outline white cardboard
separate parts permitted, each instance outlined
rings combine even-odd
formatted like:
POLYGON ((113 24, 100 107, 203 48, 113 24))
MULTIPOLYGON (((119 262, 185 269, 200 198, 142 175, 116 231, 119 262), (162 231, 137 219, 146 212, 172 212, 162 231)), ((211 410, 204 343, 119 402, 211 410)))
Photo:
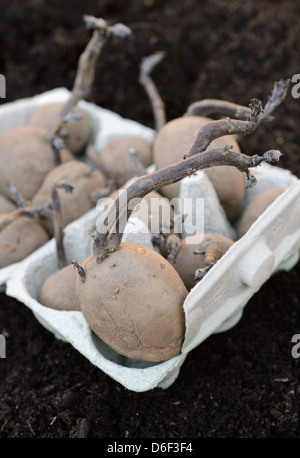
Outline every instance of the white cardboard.
MULTIPOLYGON (((201 233, 200 229, 203 228, 202 233, 219 234, 234 240, 236 239, 236 233, 234 229, 230 224, 227 218, 224 210, 221 205, 214 187, 204 170, 200 170, 189 177, 183 179, 180 184, 180 197, 182 202, 181 215, 193 215, 197 202, 201 205, 201 201, 203 203, 203 221, 200 221, 195 225, 195 217, 190 223, 187 218, 186 224, 183 224, 182 237, 185 238, 196 233, 196 229, 192 230, 195 226, 197 227, 197 233, 201 233)), ((202 212, 198 211, 197 214, 201 214, 202 212)))

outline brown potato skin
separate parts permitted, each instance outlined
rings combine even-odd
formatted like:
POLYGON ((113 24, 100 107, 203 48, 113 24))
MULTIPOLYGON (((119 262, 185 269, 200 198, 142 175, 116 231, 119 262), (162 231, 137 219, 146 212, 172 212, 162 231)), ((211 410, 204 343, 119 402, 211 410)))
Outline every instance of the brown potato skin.
POLYGON ((179 251, 175 262, 170 262, 178 273, 189 291, 197 284, 195 280, 195 273, 197 269, 204 267, 204 254, 192 254, 196 250, 203 251, 208 242, 214 241, 218 242, 218 248, 217 258, 220 259, 233 244, 234 242, 227 237, 216 234, 203 234, 203 236, 196 235, 190 236, 180 242, 179 251))
POLYGON ((99 155, 94 158, 107 175, 114 179, 117 188, 119 188, 125 184, 128 180, 134 176, 134 170, 133 165, 128 153, 129 148, 136 148, 139 152, 139 160, 146 168, 152 164, 152 145, 142 138, 135 136, 127 136, 118 138, 108 143, 104 148, 99 155))
MULTIPOLYGON (((153 146, 153 153, 154 163, 157 169, 160 169, 182 160, 184 155, 188 153, 194 142, 200 129, 212 119, 198 116, 187 116, 174 119, 163 126, 156 137, 153 146)), ((233 166, 215 166, 204 170, 215 188, 221 204, 225 211, 228 219, 231 223, 235 221, 243 207, 245 192, 245 175, 233 166)), ((240 152, 240 148, 235 140, 232 136, 228 135, 215 140, 210 144, 209 148, 223 148, 229 145, 233 146, 234 151, 240 152)), ((161 188, 161 192, 170 199, 178 197, 180 189, 180 182, 161 188)))
POLYGON ((252 225, 257 219, 275 199, 286 190, 283 188, 274 188, 263 192, 250 202, 244 213, 238 226, 237 233, 238 238, 241 238, 249 229, 252 225))
POLYGON ((17 206, 10 200, 4 196, 5 195, 0 194, 0 214, 5 213, 9 213, 15 210, 16 210, 17 206))
MULTIPOLYGON (((29 219, 24 217, 20 217, 7 226, 4 230, 0 232, 0 268, 2 268, 22 260, 49 240, 49 237, 47 233, 39 223, 35 220, 29 219)), ((0 214, 0 222, 8 215, 6 214, 0 214)))
MULTIPOLYGON (((8 130, 0 135, 0 159, 1 163, 0 172, 0 193, 8 197, 10 197, 5 184, 9 182, 18 189, 24 199, 31 200, 40 187, 44 178, 55 165, 53 149, 50 143, 45 140, 45 131, 42 127, 34 126, 23 126, 8 130)), ((62 150, 62 162, 74 159, 74 157, 69 150, 62 150)))
POLYGON ((125 356, 142 361, 155 362, 164 361, 173 357, 180 353, 185 333, 185 317, 183 307, 183 303, 188 292, 179 276, 167 260, 154 251, 143 246, 124 242, 116 252, 112 253, 101 264, 97 264, 91 254, 82 265, 86 275, 86 279, 84 283, 77 276, 77 292, 82 312, 92 330, 108 345, 116 351, 125 356))
MULTIPOLYGON (((69 121, 63 126, 67 134, 64 138, 65 145, 72 153, 76 155, 81 153, 91 137, 91 128, 88 114, 81 107, 77 106, 71 111, 83 117, 79 120, 69 121)), ((55 123, 59 113, 64 104, 62 103, 54 103, 52 104, 42 106, 33 111, 28 121, 28 125, 36 125, 47 129, 55 123)))
MULTIPOLYGON (((45 178, 40 188, 33 198, 32 203, 32 207, 39 207, 51 202, 51 191, 52 187, 55 183, 66 182, 74 187, 71 193, 67 192, 63 189, 57 189, 61 207, 62 220, 63 228, 65 226, 95 206, 91 194, 94 191, 105 187, 105 181, 102 175, 99 171, 95 170, 91 172, 90 167, 86 164, 77 160, 73 160, 55 167, 45 178)), ((49 217, 45 223, 47 229, 52 236, 53 234, 53 227, 52 218, 48 212, 49 217)))
POLYGON ((39 302, 45 306, 57 310, 76 311, 80 311, 80 306, 76 291, 76 285, 77 271, 75 271, 74 266, 70 264, 57 271, 47 278, 41 288, 39 298, 39 302))

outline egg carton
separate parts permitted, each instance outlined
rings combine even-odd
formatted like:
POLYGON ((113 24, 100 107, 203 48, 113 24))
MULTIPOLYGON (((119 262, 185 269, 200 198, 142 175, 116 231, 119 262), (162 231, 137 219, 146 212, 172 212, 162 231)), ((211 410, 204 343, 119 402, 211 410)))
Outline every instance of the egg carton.
MULTIPOLYGON (((186 334, 181 354, 167 361, 158 364, 135 361, 118 354, 102 342, 89 328, 81 312, 59 311, 45 307, 38 302, 40 288, 47 277, 57 270, 56 241, 51 240, 23 261, 0 270, 0 285, 6 285, 6 294, 14 297, 31 309, 38 321, 58 338, 70 343, 93 364, 127 388, 134 391, 146 391, 157 387, 166 389, 175 381, 189 352, 212 334, 225 331, 237 324, 249 299, 271 275, 279 270, 289 270, 298 262, 300 243, 299 205, 300 195, 299 180, 289 172, 278 167, 263 164, 252 170, 258 181, 255 187, 246 190, 245 207, 258 194, 264 190, 280 186, 287 189, 264 213, 241 240, 237 241, 202 280, 191 291, 185 300, 186 334)), ((204 198, 204 231, 219 233, 235 240, 236 236, 235 228, 230 226, 220 205, 213 187, 203 171, 199 171, 190 178, 182 179, 180 196, 183 200, 187 197, 204 198)), ((89 113, 97 153, 111 140, 121 135, 138 135, 149 141, 153 140, 154 132, 134 121, 123 119, 119 115, 83 101, 79 104, 89 113)), ((67 99, 70 91, 61 88, 30 98, 4 105, 0 110, 0 132, 16 126, 25 125, 31 113, 37 106, 67 99)), ((66 227, 64 242, 68 260, 76 259, 81 263, 90 253, 90 233, 94 231, 95 223, 103 209, 99 207, 88 212, 66 227)), ((126 229, 123 240, 130 241, 152 247, 150 235, 141 221, 135 218, 126 229)), ((190 202, 184 209, 184 213, 192 211, 190 202)))
MULTIPOLYGON (((59 311, 45 307, 38 301, 40 288, 47 277, 57 269, 57 260, 55 247, 52 241, 33 254, 7 281, 7 294, 25 304, 34 314, 41 324, 58 338, 68 342, 98 368, 131 391, 142 392, 157 388, 166 389, 174 383, 189 352, 215 333, 224 332, 238 323, 249 300, 275 272, 292 269, 299 260, 300 248, 300 181, 288 171, 275 166, 265 164, 251 171, 258 179, 257 185, 246 190, 245 205, 250 202, 256 195, 264 190, 282 186, 286 190, 267 208, 241 239, 237 240, 207 274, 188 294, 183 305, 185 314, 186 330, 185 338, 180 354, 166 361, 158 363, 149 363, 132 360, 117 353, 91 331, 81 311, 59 311)), ((96 221, 103 208, 97 207, 66 228, 66 250, 69 260, 74 259, 81 261, 90 254, 90 241, 87 235, 94 229, 96 221)), ((193 189, 197 187, 196 196, 202 195, 210 211, 214 211, 217 204, 215 193, 204 172, 200 171, 192 178, 185 178, 181 183, 180 198, 184 199, 193 182, 193 189)), ((151 238, 142 220, 133 218, 127 225, 123 240, 146 245, 151 247, 151 238)), ((216 220, 207 220, 205 228, 208 231, 216 225, 225 232, 229 229, 234 236, 236 228, 227 228, 224 213, 219 209, 215 212, 216 220)))
MULTIPOLYGON (((117 137, 135 135, 139 136, 152 143, 155 134, 153 130, 134 121, 122 118, 121 116, 109 110, 104 109, 92 103, 83 100, 78 103, 88 114, 92 131, 92 137, 95 147, 96 152, 99 154, 106 144, 117 137)), ((70 95, 70 91, 65 88, 57 88, 32 97, 21 99, 16 101, 4 104, 0 108, 0 134, 10 129, 26 125, 30 116, 34 110, 41 106, 53 103, 66 101, 70 95)), ((19 262, 0 269, 0 291, 5 291, 5 285, 7 280, 17 267, 19 267, 25 260, 19 262)), ((89 163, 87 155, 80 155, 77 159, 89 163)))

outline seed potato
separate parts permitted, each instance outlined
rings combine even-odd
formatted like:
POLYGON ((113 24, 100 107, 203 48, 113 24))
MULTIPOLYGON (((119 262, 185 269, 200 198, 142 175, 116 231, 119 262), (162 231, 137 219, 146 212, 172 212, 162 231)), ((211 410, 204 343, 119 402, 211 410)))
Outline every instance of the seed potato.
MULTIPOLYGON (((91 195, 93 191, 101 189, 105 187, 105 181, 101 173, 96 170, 91 171, 90 167, 86 164, 77 160, 73 160, 55 167, 52 171, 47 174, 40 188, 33 198, 32 203, 32 207, 39 207, 51 202, 51 197, 52 187, 56 184, 65 182, 74 187, 72 192, 67 192, 63 189, 57 189, 60 202, 63 228, 64 227, 95 206, 91 195)), ((52 219, 50 216, 45 223, 50 234, 53 235, 53 226, 52 219)))
POLYGON ((127 136, 118 138, 109 142, 99 155, 94 155, 92 159, 96 161, 104 172, 112 179, 114 180, 117 188, 122 187, 128 180, 134 176, 134 170, 132 161, 129 156, 128 152, 129 148, 133 148, 139 150, 139 159, 145 168, 152 164, 152 145, 141 137, 133 136, 127 136))
POLYGON ((181 241, 178 254, 175 262, 170 262, 183 281, 186 287, 189 291, 196 285, 195 272, 199 269, 203 269, 206 267, 205 262, 205 256, 209 255, 209 259, 214 263, 221 258, 234 243, 230 238, 216 234, 203 234, 190 236, 181 241), (193 251, 198 251, 198 254, 194 254, 193 251), (209 249, 211 253, 207 253, 209 249))
MULTIPOLYGON (((8 197, 10 197, 5 183, 9 182, 16 187, 24 199, 31 200, 40 187, 44 178, 55 165, 53 149, 50 143, 45 140, 45 131, 42 127, 36 126, 23 126, 8 130, 0 135, 0 160, 2 165, 0 169, 0 193, 8 197)), ((61 151, 62 163, 74 159, 74 157, 69 150, 65 149, 61 151)))
POLYGON ((238 226, 237 234, 239 239, 246 233, 252 225, 258 218, 275 199, 286 190, 283 188, 275 188, 264 191, 260 194, 250 202, 244 213, 238 226))
MULTIPOLYGON (((63 138, 67 148, 75 155, 80 154, 84 149, 91 137, 91 129, 89 117, 85 110, 78 106, 77 106, 72 109, 72 113, 80 115, 82 118, 79 120, 69 120, 63 127, 65 134, 63 138)), ((47 129, 56 123, 61 108, 65 105, 62 103, 54 103, 39 107, 33 111, 28 121, 28 125, 33 125, 42 127, 47 129)))
POLYGON ((82 265, 87 277, 83 283, 78 276, 76 282, 77 292, 82 312, 91 328, 99 338, 116 351, 123 355, 137 360, 157 362, 166 360, 180 354, 185 332, 185 317, 183 307, 183 303, 188 292, 181 279, 169 262, 155 251, 137 244, 123 243, 118 250, 98 265, 91 254, 82 265))
POLYGON ((48 277, 40 289, 39 302, 43 305, 50 308, 58 310, 67 310, 80 311, 80 305, 76 293, 76 279, 77 275, 73 265, 68 265, 48 277))
MULTIPOLYGON (((173 120, 165 124, 156 136, 153 146, 153 153, 154 163, 157 169, 160 169, 182 160, 184 155, 188 153, 194 142, 200 129, 212 119, 198 116, 185 116, 173 120)), ((224 209, 228 218, 231 223, 238 217, 243 206, 245 191, 245 175, 233 166, 215 166, 204 170, 211 181, 215 188, 220 202, 224 209)), ((233 146, 234 151, 240 152, 240 148, 235 140, 232 136, 228 135, 215 140, 210 144, 209 148, 223 148, 228 145, 233 146)), ((180 181, 171 185, 166 186, 161 189, 162 193, 170 199, 179 196, 180 186, 180 181)))
MULTIPOLYGON (((2 268, 22 260, 49 240, 49 237, 47 233, 39 223, 35 220, 29 219, 25 217, 21 217, 15 220, 0 232, 0 268, 2 268)), ((9 214, 0 214, 0 222, 4 220, 9 214)))

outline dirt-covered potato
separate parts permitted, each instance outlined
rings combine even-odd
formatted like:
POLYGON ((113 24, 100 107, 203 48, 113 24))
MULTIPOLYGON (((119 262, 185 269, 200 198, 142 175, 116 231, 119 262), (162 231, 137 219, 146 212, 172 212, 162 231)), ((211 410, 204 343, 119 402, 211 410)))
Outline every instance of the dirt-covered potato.
POLYGON ((133 136, 125 136, 113 140, 106 145, 99 155, 93 155, 92 160, 95 160, 106 174, 115 181, 116 188, 119 188, 125 184, 128 180, 134 176, 134 167, 128 153, 130 147, 139 151, 139 159, 145 168, 146 167, 150 166, 152 162, 152 145, 141 137, 133 136))
POLYGON ((74 271, 74 266, 70 264, 50 275, 45 281, 41 288, 39 298, 39 302, 43 305, 50 308, 58 310, 69 310, 80 311, 80 305, 76 293, 76 280, 77 274, 75 269, 74 271))
POLYGON ((188 292, 178 274, 166 259, 153 250, 137 244, 123 243, 118 250, 98 265, 91 254, 82 265, 86 276, 84 283, 77 275, 77 292, 82 312, 91 328, 99 338, 112 348, 121 354, 137 360, 157 362, 166 360, 180 353, 185 333, 185 319, 183 304, 188 292))
POLYGON ((16 204, 6 197, 4 195, 0 194, 0 214, 5 213, 9 213, 17 209, 16 204))
MULTIPOLYGON (((200 129, 212 119, 198 116, 185 116, 173 120, 165 124, 156 136, 153 146, 153 153, 154 163, 157 169, 160 169, 182 160, 184 155, 188 153, 194 142, 200 129)), ((243 205, 245 193, 245 174, 241 172, 232 166, 215 166, 204 170, 211 181, 215 188, 220 202, 223 207, 230 222, 234 222, 239 215, 243 205)), ((240 152, 240 148, 235 140, 232 136, 228 135, 215 140, 210 144, 209 148, 223 148, 228 145, 233 146, 234 151, 240 152)), ((178 197, 180 188, 180 181, 171 185, 166 186, 161 189, 162 193, 170 199, 178 197)))
MULTIPOLYGON (((8 197, 9 195, 6 185, 7 182, 16 187, 24 199, 31 200, 40 187, 44 178, 55 165, 54 153, 51 144, 45 138, 45 131, 42 127, 34 126, 23 126, 8 130, 0 135, 0 159, 1 163, 0 172, 0 193, 8 197)), ((65 149, 61 151, 62 163, 75 158, 69 150, 65 149)))
MULTIPOLYGON (((49 237, 47 233, 39 223, 35 220, 29 219, 25 217, 20 217, 12 222, 0 232, 0 268, 2 268, 22 260, 49 240, 49 237)), ((4 220, 9 214, 0 214, 0 222, 4 220)))
MULTIPOLYGON (((63 138, 67 148, 74 154, 76 155, 82 152, 91 137, 91 129, 89 117, 85 110, 78 106, 75 106, 71 112, 82 117, 80 120, 70 120, 63 125, 64 133, 63 138)), ((46 129, 54 125, 57 120, 59 112, 64 105, 63 103, 52 103, 54 104, 49 104, 39 107, 33 111, 28 121, 28 125, 33 125, 40 126, 46 129)))
POLYGON ((258 218, 277 197, 282 194, 286 190, 283 188, 274 188, 265 191, 260 194, 250 202, 243 214, 238 226, 237 232, 238 238, 241 238, 249 229, 252 225, 258 218))
MULTIPOLYGON (((60 202, 63 228, 65 226, 92 208, 95 204, 91 196, 94 191, 104 188, 106 184, 105 180, 100 172, 96 170, 91 171, 90 167, 86 164, 77 160, 73 160, 55 167, 52 171, 47 174, 40 188, 33 198, 32 203, 32 207, 40 207, 51 202, 52 191, 52 187, 57 184, 64 182, 74 187, 72 192, 67 192, 63 189, 57 189, 60 202)), ((50 234, 53 234, 53 225, 50 213, 47 213, 49 217, 45 223, 50 234)))
POLYGON ((203 234, 190 236, 180 242, 177 256, 175 262, 169 259, 172 265, 178 273, 189 291, 196 285, 197 281, 196 272, 200 269, 205 275, 205 269, 208 269, 217 262, 234 243, 231 239, 217 234, 203 234))

